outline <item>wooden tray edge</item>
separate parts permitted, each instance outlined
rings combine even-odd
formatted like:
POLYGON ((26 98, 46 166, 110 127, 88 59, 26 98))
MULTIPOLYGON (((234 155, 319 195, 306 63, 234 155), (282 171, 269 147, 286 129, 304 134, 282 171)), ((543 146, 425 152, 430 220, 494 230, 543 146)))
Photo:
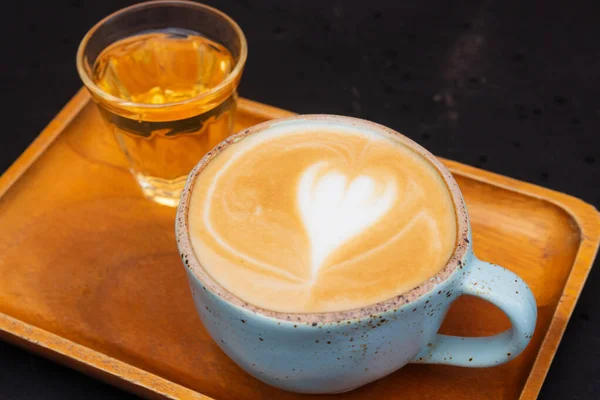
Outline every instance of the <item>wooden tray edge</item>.
POLYGON ((243 109, 248 113, 251 113, 265 119, 283 118, 293 116, 298 114, 293 112, 265 104, 240 97, 238 101, 238 108, 243 109))
MULTIPOLYGON (((579 228, 582 240, 572 269, 549 327, 519 399, 535 398, 540 390, 595 258, 600 240, 600 215, 594 207, 575 197, 549 189, 449 160, 441 158, 444 163, 452 172, 472 179, 553 203, 571 216, 579 228)), ((190 399, 211 399, 206 396, 96 351, 4 314, 0 312, 0 338, 14 344, 122 388, 146 397, 153 397, 157 394, 165 398, 190 399)), ((46 149, 90 100, 88 92, 83 87, 76 94, 9 168, 0 177, 0 198, 6 192, 46 149)), ((240 98, 238 107, 259 116, 267 118, 292 116, 296 113, 240 98)))
POLYGON ((550 323, 520 396, 520 399, 533 399, 538 396, 574 309, 591 269, 599 247, 600 239, 600 214, 596 208, 580 199, 563 193, 487 171, 449 160, 442 159, 445 165, 454 173, 482 182, 516 192, 545 201, 549 202, 560 208, 574 220, 580 232, 581 242, 572 268, 550 323))
POLYGON ((88 102, 90 98, 89 94, 83 88, 78 91, 24 151, 9 167, 0 177, 0 198, 13 185, 28 168, 50 145, 54 140, 72 120, 88 102))
POLYGON ((211 400, 212 398, 199 393, 141 369, 76 343, 47 331, 28 324, 0 312, 0 339, 18 346, 105 382, 146 398, 177 399, 194 399, 211 400))

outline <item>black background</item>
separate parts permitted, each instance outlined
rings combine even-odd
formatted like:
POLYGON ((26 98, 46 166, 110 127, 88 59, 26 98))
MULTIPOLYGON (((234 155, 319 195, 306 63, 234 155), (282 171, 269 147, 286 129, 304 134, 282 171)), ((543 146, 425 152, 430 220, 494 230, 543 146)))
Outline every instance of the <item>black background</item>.
MULTIPOLYGON (((594 205, 600 204, 599 134, 600 126, 600 54, 597 40, 600 36, 594 2, 577 2, 500 0, 451 2, 445 0, 349 1, 304 0, 294 1, 206 0, 236 19, 248 36, 249 56, 240 95, 297 112, 353 115, 385 124, 416 140, 438 155, 571 194, 594 205)), ((1 63, 4 130, 0 142, 0 173, 8 167, 79 88, 81 84, 75 69, 75 53, 79 40, 92 25, 107 14, 135 2, 126 1, 11 1, 2 5, 1 63)), ((600 399, 600 271, 595 267, 582 294, 540 395, 544 399, 600 399)), ((134 398, 129 394, 0 342, 0 399, 25 399, 134 398)))

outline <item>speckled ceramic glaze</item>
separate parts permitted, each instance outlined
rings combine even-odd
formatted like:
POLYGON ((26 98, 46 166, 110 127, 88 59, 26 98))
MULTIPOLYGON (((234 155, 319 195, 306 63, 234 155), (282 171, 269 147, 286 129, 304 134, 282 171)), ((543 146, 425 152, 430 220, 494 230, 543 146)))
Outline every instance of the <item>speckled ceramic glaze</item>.
POLYGON ((306 393, 336 393, 348 391, 383 377, 410 363, 435 363, 471 367, 487 367, 502 364, 517 356, 528 344, 533 334, 537 313, 534 297, 524 281, 504 268, 478 260, 472 252, 471 231, 464 201, 456 183, 447 169, 425 149, 401 135, 387 128, 370 122, 347 117, 320 115, 308 115, 267 122, 253 127, 227 139, 205 156, 190 174, 179 205, 176 223, 177 241, 189 279, 195 305, 205 327, 224 352, 246 371, 258 379, 285 390, 306 393), (434 277, 408 292, 374 305, 342 312, 303 314, 272 312, 246 303, 222 287, 205 272, 194 255, 188 233, 187 216, 191 191, 197 176, 208 162, 229 144, 278 123, 301 124, 314 119, 324 119, 338 124, 369 128, 396 135, 405 144, 422 155, 435 166, 448 185, 455 205, 458 228, 458 239, 454 254, 443 269, 434 277), (498 306, 510 319, 513 328, 492 337, 468 338, 442 335, 437 332, 451 303, 462 294, 477 296, 498 306))

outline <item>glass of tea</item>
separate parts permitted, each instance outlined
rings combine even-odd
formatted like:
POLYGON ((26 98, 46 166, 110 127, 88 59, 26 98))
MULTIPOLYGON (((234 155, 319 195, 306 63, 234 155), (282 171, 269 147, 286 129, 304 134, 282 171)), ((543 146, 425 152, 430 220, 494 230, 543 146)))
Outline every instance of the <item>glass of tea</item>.
POLYGON ((188 173, 204 154, 232 133, 237 97, 237 90, 247 56, 247 46, 244 34, 235 21, 216 9, 194 2, 165 0, 138 4, 116 12, 96 24, 83 38, 77 53, 77 70, 129 162, 130 169, 146 197, 164 205, 176 206, 188 173))

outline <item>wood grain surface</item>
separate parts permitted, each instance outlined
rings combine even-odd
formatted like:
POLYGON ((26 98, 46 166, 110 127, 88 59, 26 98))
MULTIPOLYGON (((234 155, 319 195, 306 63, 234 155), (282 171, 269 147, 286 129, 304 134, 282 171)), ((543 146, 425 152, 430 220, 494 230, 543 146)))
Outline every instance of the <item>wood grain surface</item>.
MULTIPOLYGON (((145 200, 128 170, 125 160, 102 123, 86 92, 80 91, 0 180, 0 337, 149 398, 289 398, 302 397, 274 389, 249 376, 228 359, 209 337, 196 314, 174 239, 174 210, 145 200)), ((456 399, 527 399, 536 398, 597 251, 600 232, 599 213, 591 206, 573 197, 446 160, 465 196, 472 223, 475 253, 482 259, 499 264, 519 274, 530 286, 538 303, 538 323, 532 342, 523 354, 507 364, 495 368, 473 369, 434 365, 410 365, 387 377, 337 398, 456 399)), ((454 303, 441 330, 445 333, 472 336, 490 335, 510 327, 506 317, 489 303, 466 296, 454 303)), ((241 99, 235 129, 293 113, 241 99)))

